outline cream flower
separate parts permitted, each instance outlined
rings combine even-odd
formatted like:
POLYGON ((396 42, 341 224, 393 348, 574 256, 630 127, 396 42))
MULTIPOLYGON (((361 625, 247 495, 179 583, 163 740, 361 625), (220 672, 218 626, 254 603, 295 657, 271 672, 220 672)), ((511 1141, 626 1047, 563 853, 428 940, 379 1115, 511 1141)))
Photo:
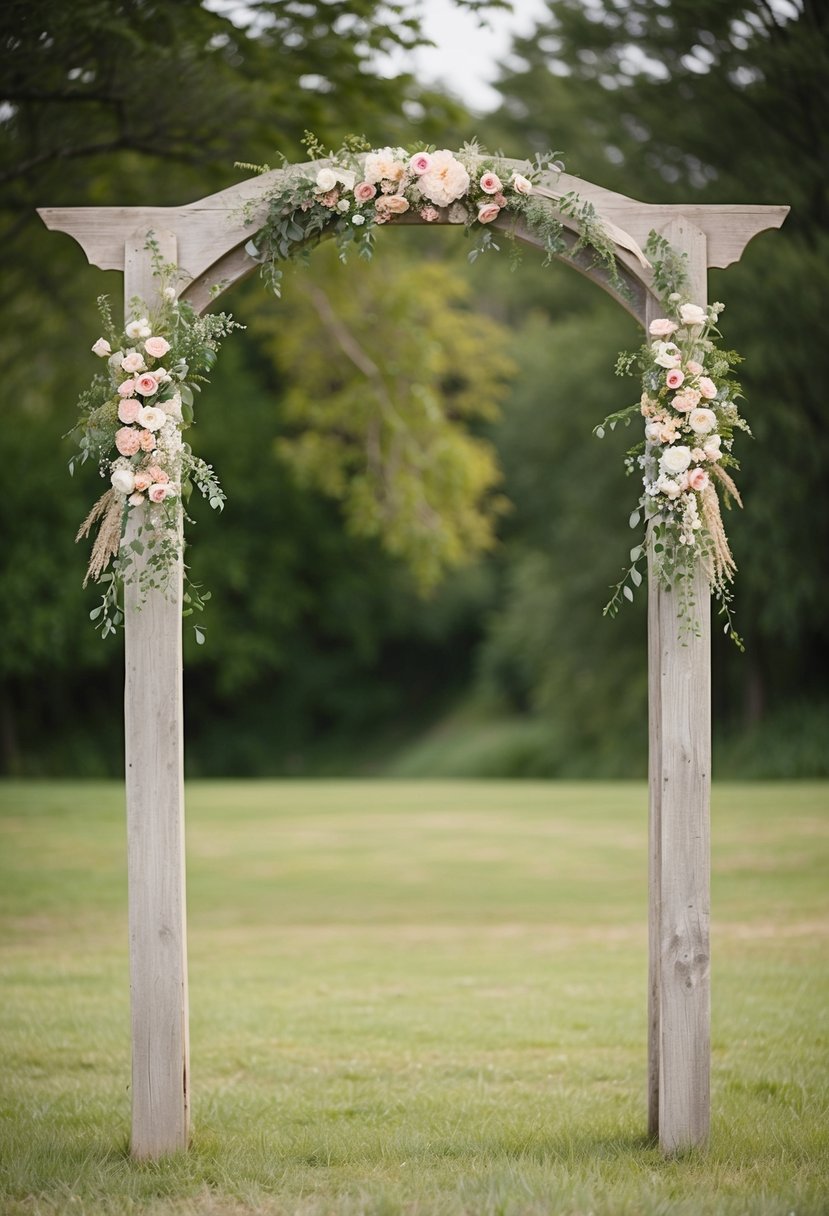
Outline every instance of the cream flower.
POLYGON ((679 315, 681 320, 684 325, 689 326, 703 325, 707 319, 707 312, 701 306, 689 303, 680 306, 679 315))
POLYGON ((405 174, 405 165, 398 158, 396 150, 387 147, 366 155, 364 167, 364 173, 365 181, 371 184, 384 180, 398 183, 405 174))
POLYGON ((93 353, 99 357, 107 357, 111 355, 111 347, 108 341, 103 338, 99 338, 94 344, 91 349, 93 353))
POLYGON ((468 191, 470 184, 469 174, 463 166, 449 150, 443 148, 432 155, 430 169, 419 178, 418 187, 422 195, 438 207, 448 206, 458 200, 468 191))
POLYGON ((670 475, 677 475, 685 471, 691 463, 691 449, 684 445, 669 446, 662 454, 660 461, 660 466, 663 472, 670 475))
POLYGON ((144 406, 138 411, 137 421, 139 425, 152 432, 159 431, 166 421, 168 416, 163 409, 153 406, 144 406))
POLYGON ((111 483, 114 489, 119 493, 126 495, 130 495, 133 491, 135 487, 135 476, 131 469, 125 468, 118 468, 111 474, 111 483))
POLYGON ((688 422, 692 430, 698 434, 706 434, 713 430, 716 426, 717 422, 716 416, 712 410, 703 407, 699 407, 692 410, 688 418, 688 422))

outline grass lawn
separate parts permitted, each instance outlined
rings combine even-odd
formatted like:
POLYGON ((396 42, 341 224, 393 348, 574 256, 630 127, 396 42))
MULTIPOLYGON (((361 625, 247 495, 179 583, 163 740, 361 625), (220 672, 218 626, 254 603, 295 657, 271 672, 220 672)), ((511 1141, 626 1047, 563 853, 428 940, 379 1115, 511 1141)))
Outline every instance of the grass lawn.
POLYGON ((5 783, 0 789, 0 1206, 4 1214, 150 1213, 417 1216, 684 1216, 694 1213, 806 1215, 829 1212, 829 788, 828 784, 720 784, 713 797, 713 1128, 709 1151, 666 1162, 645 1139, 646 797, 642 783, 332 782, 193 783, 188 789, 191 1038, 194 1129, 191 1152, 151 1166, 129 1161, 129 1026, 122 790, 115 783, 5 783))

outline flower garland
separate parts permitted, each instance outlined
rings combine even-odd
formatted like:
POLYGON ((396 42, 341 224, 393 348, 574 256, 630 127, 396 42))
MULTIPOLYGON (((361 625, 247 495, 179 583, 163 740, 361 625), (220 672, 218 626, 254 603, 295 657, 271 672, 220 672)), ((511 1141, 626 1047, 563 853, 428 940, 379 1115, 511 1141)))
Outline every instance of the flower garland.
MULTIPOLYGON (((743 649, 732 619, 730 586, 736 568, 723 527, 717 485, 727 505, 741 500, 730 474, 734 430, 750 430, 735 405, 741 390, 731 374, 740 357, 717 347, 719 303, 705 308, 689 299, 684 261, 663 238, 652 232, 644 254, 628 234, 600 219, 592 205, 573 192, 558 195, 541 181, 564 170, 554 152, 524 163, 522 173, 503 157, 489 157, 475 141, 460 150, 388 147, 373 150, 362 138, 349 136, 338 151, 328 151, 308 132, 304 142, 316 167, 287 168, 266 196, 267 218, 246 248, 276 295, 281 293, 282 264, 330 234, 336 239, 343 262, 352 243, 362 257, 371 258, 376 228, 411 213, 422 221, 460 223, 476 241, 468 260, 498 248, 490 225, 503 214, 514 221, 506 233, 518 261, 514 238, 519 221, 540 240, 546 260, 590 249, 616 289, 624 293, 615 247, 621 245, 654 270, 654 286, 668 314, 650 323, 651 342, 636 353, 619 355, 617 375, 641 368, 642 394, 638 403, 609 416, 593 431, 598 437, 638 413, 645 418, 645 438, 626 454, 627 472, 642 471, 643 490, 630 527, 645 523, 644 539, 630 551, 630 562, 603 612, 614 616, 644 580, 639 567, 650 546, 655 575, 665 588, 678 587, 683 627, 697 630, 691 582, 699 560, 726 619, 725 631, 743 649), (562 216, 576 219, 579 236, 568 247, 562 216)), ((106 637, 123 621, 122 590, 126 576, 138 578, 139 600, 152 588, 166 588, 183 552, 178 503, 196 486, 213 508, 221 510, 226 498, 211 466, 195 456, 181 434, 193 422, 193 398, 214 362, 221 340, 237 325, 227 313, 199 317, 176 297, 176 268, 162 262, 155 242, 149 241, 155 273, 160 279, 161 308, 148 316, 138 300, 123 334, 116 334, 105 299, 98 300, 107 333, 91 348, 109 367, 80 398, 81 416, 76 428, 83 463, 92 456, 111 483, 83 522, 77 540, 98 527, 86 577, 105 584, 102 603, 89 614, 106 637), (141 510, 140 525, 129 541, 124 540, 130 511, 141 510)), ((209 595, 188 581, 184 615, 202 608, 209 595)), ((271 167, 239 164, 240 168, 269 172, 271 167)), ((245 217, 253 223, 254 203, 245 217)))
MULTIPOLYGON (((179 503, 188 499, 194 484, 213 509, 222 510, 226 498, 212 467, 194 454, 182 434, 193 422, 193 399, 214 363, 222 339, 237 325, 227 313, 197 317, 190 306, 177 300, 176 268, 162 261, 152 238, 147 247, 151 252, 162 304, 153 312, 147 312, 140 300, 133 300, 133 316, 122 333, 116 332, 106 297, 98 300, 105 336, 100 337, 90 349, 106 363, 107 373, 96 376, 89 389, 80 396, 80 417, 73 431, 81 453, 70 461, 69 471, 93 458, 110 484, 81 524, 76 541, 97 529, 83 586, 91 580, 104 585, 101 604, 89 613, 105 638, 123 622, 123 588, 126 577, 136 577, 140 602, 152 588, 166 589, 184 550, 179 525, 179 503), (129 518, 137 512, 138 527, 125 539, 129 518)), ((202 609, 210 594, 188 580, 185 592, 185 615, 202 609)), ((196 627, 196 641, 203 642, 204 632, 196 627)))
MULTIPOLYGON (((565 167, 554 152, 536 156, 533 162, 522 162, 523 173, 504 157, 488 155, 477 142, 467 142, 458 153, 447 149, 387 147, 373 150, 363 138, 349 135, 339 150, 326 150, 313 134, 307 132, 303 144, 319 168, 294 167, 285 162, 282 180, 265 194, 268 218, 246 246, 247 253, 261 264, 262 275, 277 296, 281 293, 282 264, 327 235, 334 235, 343 262, 353 244, 361 257, 371 258, 377 228, 408 215, 430 224, 440 221, 463 225, 476 242, 468 257, 473 263, 481 253, 499 250, 491 226, 501 215, 514 221, 507 233, 514 263, 520 259, 514 231, 520 220, 539 239, 545 253, 545 265, 561 254, 572 257, 589 248, 618 290, 626 291, 617 267, 614 239, 627 235, 600 220, 592 204, 571 191, 560 195, 541 181, 558 178, 565 167), (580 235, 569 248, 564 236, 562 216, 576 219, 580 235)), ((237 167, 266 174, 272 167, 238 162, 237 167)), ((247 206, 247 222, 253 223, 254 204, 247 206)), ((634 242, 627 238, 626 246, 642 257, 634 242)))
POLYGON ((630 551, 630 564, 603 611, 615 617, 623 597, 631 602, 643 579, 638 567, 651 543, 654 573, 663 587, 680 591, 679 612, 682 629, 699 632, 690 586, 699 560, 725 620, 724 630, 742 651, 743 643, 733 624, 731 586, 736 568, 723 525, 718 488, 727 506, 743 503, 728 469, 739 467, 732 451, 735 430, 750 431, 735 402, 742 394, 732 370, 742 359, 735 352, 719 349, 717 321, 725 306, 717 302, 705 308, 689 299, 684 262, 664 239, 652 233, 645 250, 653 257, 655 285, 664 301, 666 315, 653 320, 648 329, 652 341, 635 354, 620 354, 616 374, 627 374, 636 363, 641 371, 642 394, 638 403, 611 415, 593 431, 600 438, 622 420, 628 425, 634 413, 644 417, 644 439, 626 455, 628 473, 641 469, 643 492, 629 522, 632 528, 645 521, 645 537, 630 551))

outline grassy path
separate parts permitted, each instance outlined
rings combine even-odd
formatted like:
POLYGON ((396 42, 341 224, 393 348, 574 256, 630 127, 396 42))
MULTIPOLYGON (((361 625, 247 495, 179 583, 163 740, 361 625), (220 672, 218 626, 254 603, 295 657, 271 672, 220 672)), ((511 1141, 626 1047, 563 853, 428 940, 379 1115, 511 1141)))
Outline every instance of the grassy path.
POLYGON ((135 1166, 125 1154, 129 1123, 128 997, 122 792, 114 784, 30 783, 0 786, 0 1213, 175 1213, 370 1216, 683 1216, 697 1213, 817 1216, 829 1212, 829 789, 821 784, 718 786, 713 799, 714 1121, 709 1152, 666 1163, 644 1139, 646 920, 646 791, 637 783, 212 782, 187 788, 194 1135, 191 1153, 159 1165, 135 1166))

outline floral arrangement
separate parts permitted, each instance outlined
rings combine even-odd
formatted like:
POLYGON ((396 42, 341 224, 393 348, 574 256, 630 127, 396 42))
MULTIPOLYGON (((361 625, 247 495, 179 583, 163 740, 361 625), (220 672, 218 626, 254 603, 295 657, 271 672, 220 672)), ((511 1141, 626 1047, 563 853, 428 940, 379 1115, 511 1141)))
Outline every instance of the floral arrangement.
MULTIPOLYGON (((193 399, 214 363, 222 339, 237 325, 227 313, 197 317, 190 306, 177 300, 176 268, 162 262, 152 239, 147 245, 152 251, 162 304, 154 311, 147 310, 139 299, 132 302, 133 316, 122 333, 116 332, 106 297, 98 299, 105 336, 99 337, 91 349, 106 365, 106 373, 97 375, 80 400, 80 416, 73 432, 81 453, 70 461, 70 472, 92 458, 110 484, 87 515, 75 539, 79 540, 96 530, 84 586, 91 580, 103 584, 102 603, 89 614, 105 638, 123 621, 122 586, 127 575, 138 579, 139 603, 151 588, 166 588, 183 553, 179 509, 195 485, 213 509, 222 510, 226 498, 212 467, 194 454, 182 435, 193 422, 193 399), (126 540, 127 524, 132 515, 138 524, 126 540)), ((202 609, 209 594, 188 580, 185 592, 185 614, 202 609)), ((197 642, 205 640, 202 630, 196 629, 197 642)))
POLYGON ((616 373, 626 374, 637 362, 641 371, 642 391, 639 402, 611 416, 594 430, 598 437, 636 413, 644 419, 644 438, 626 457, 628 472, 641 469, 643 492, 629 520, 632 528, 645 522, 646 536, 630 553, 631 562, 604 611, 615 616, 623 598, 633 600, 633 589, 643 583, 638 564, 646 557, 649 531, 655 572, 662 586, 680 590, 680 615, 684 629, 697 629, 690 583, 699 559, 725 620, 724 630, 742 650, 744 646, 734 627, 731 606, 731 587, 736 567, 725 533, 718 490, 727 504, 743 504, 728 467, 739 467, 732 451, 735 430, 750 432, 735 403, 741 392, 732 370, 741 360, 735 352, 719 349, 717 322, 724 307, 720 302, 704 307, 689 300, 684 262, 664 239, 652 234, 646 249, 654 261, 656 286, 664 300, 666 315, 649 323, 650 342, 636 354, 620 354, 616 373))
MULTIPOLYGON (((373 148, 361 137, 349 136, 339 150, 326 150, 313 134, 306 133, 304 143, 317 168, 287 166, 279 184, 265 195, 268 207, 266 221, 246 247, 248 254, 261 263, 263 275, 276 294, 280 295, 282 272, 279 264, 307 250, 309 244, 331 234, 337 242, 342 261, 353 244, 361 257, 371 258, 377 228, 408 215, 422 221, 462 224, 476 243, 468 256, 472 262, 483 252, 499 249, 490 226, 501 216, 513 220, 506 239, 513 237, 519 220, 541 240, 548 263, 556 255, 573 256, 588 247, 619 289, 625 291, 616 263, 614 240, 627 235, 599 220, 593 206, 573 192, 558 194, 541 181, 559 176, 564 167, 555 152, 537 156, 533 162, 523 162, 521 173, 503 156, 489 156, 477 142, 467 142, 459 152, 422 146, 373 148), (562 215, 577 219, 580 236, 570 248, 565 241, 562 215)), ((236 166, 265 174, 272 167, 240 163, 236 166)), ((625 244, 641 257, 641 252, 628 237, 625 244)), ((513 259, 518 259, 517 245, 512 241, 513 259)), ((247 219, 253 224, 252 204, 247 219)))

